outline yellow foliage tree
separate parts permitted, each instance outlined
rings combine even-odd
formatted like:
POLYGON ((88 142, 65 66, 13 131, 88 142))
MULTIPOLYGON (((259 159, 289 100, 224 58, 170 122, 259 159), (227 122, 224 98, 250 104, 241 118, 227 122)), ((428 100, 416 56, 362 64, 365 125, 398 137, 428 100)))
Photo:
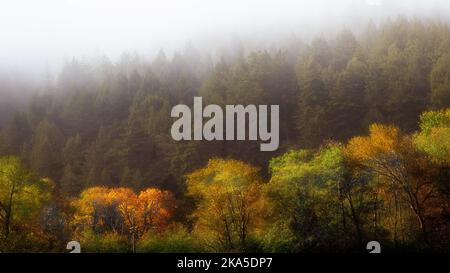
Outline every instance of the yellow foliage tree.
POLYGON ((49 202, 53 188, 53 183, 48 179, 42 179, 24 168, 20 161, 17 157, 4 157, 0 159, 0 251, 3 243, 7 240, 10 234, 15 230, 25 231, 26 230, 30 231, 34 229, 38 218, 41 214, 43 207, 49 202))
POLYGON ((420 120, 420 131, 414 135, 414 143, 418 149, 424 152, 432 158, 432 160, 440 164, 450 166, 450 108, 443 110, 426 112, 421 115, 420 120))
POLYGON ((209 247, 213 250, 220 251, 234 251, 247 249, 250 235, 256 232, 260 223, 263 210, 263 204, 262 191, 263 181, 258 172, 258 169, 248 164, 235 160, 213 159, 209 161, 207 166, 188 175, 187 181, 189 194, 197 197, 199 201, 194 216, 197 220, 195 230, 209 247))
MULTIPOLYGON (((422 153, 415 148, 411 135, 403 135, 397 127, 374 124, 370 128, 370 132, 368 136, 362 137, 355 137, 350 140, 345 150, 346 156, 358 164, 374 172, 380 181, 378 189, 381 198, 385 199, 385 205, 389 207, 393 207, 394 214, 393 220, 390 225, 394 231, 394 241, 397 241, 399 235, 406 231, 400 232, 398 229, 402 221, 408 221, 408 215, 404 215, 408 209, 416 219, 425 243, 429 244, 430 222, 437 209, 441 207, 439 204, 439 194, 434 179, 435 175, 433 166, 422 153)), ((392 216, 392 210, 386 213, 392 216)))

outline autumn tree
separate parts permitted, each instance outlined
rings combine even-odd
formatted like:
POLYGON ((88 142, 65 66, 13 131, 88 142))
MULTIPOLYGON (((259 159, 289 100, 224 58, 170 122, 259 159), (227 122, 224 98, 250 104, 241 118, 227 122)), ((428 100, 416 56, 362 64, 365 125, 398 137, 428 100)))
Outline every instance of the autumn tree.
POLYGON ((136 252, 136 243, 145 233, 150 231, 160 233, 166 228, 173 213, 175 201, 169 192, 151 188, 141 192, 137 195, 134 191, 128 188, 116 188, 95 187, 84 190, 81 194, 79 199, 74 200, 73 205, 76 210, 75 217, 73 223, 79 233, 92 231, 96 234, 113 234, 124 235, 128 237, 133 252, 136 252))
POLYGON ((436 162, 446 165, 450 165, 450 109, 446 109, 444 110, 424 112, 420 118, 420 131, 414 135, 414 142, 417 147, 428 155, 436 162))
POLYGON ((236 160, 213 159, 209 161, 207 166, 188 175, 187 180, 189 194, 198 197, 198 206, 193 215, 196 219, 195 230, 199 237, 203 239, 207 247, 215 251, 233 251, 244 250, 250 247, 252 237, 260 226, 261 221, 263 201, 262 194, 262 179, 258 173, 258 169, 250 165, 236 160))
MULTIPOLYGON (((444 110, 424 112, 420 118, 420 131, 413 135, 413 141, 416 148, 426 154, 428 158, 433 164, 428 164, 433 166, 434 174, 434 183, 438 189, 441 202, 435 204, 436 208, 441 208, 434 211, 438 213, 434 220, 438 222, 434 229, 445 237, 445 234, 449 234, 450 224, 448 220, 446 220, 450 214, 450 186, 448 182, 448 178, 450 174, 450 112, 449 108, 444 110)), ((445 240, 450 240, 450 237, 445 240)))
POLYGON ((370 175, 356 170, 347 160, 340 144, 329 144, 317 152, 305 150, 294 150, 275 158, 270 162, 271 180, 265 187, 265 193, 269 199, 270 211, 269 222, 273 223, 266 232, 264 240, 265 249, 273 251, 315 251, 320 250, 329 252, 340 251, 362 250, 364 239, 378 232, 370 228, 372 223, 370 214, 378 203, 373 196, 373 188, 370 175), (288 242, 285 238, 291 238, 288 242))
POLYGON ((53 184, 47 179, 40 178, 23 167, 18 158, 12 157, 4 157, 0 159, 0 222, 2 226, 0 230, 1 240, 0 247, 8 251, 8 239, 11 234, 17 232, 31 232, 31 227, 35 226, 42 209, 49 201, 52 193, 53 184))
POLYGON ((160 234, 163 232, 168 225, 174 209, 174 201, 173 197, 169 192, 151 188, 139 193, 139 195, 135 195, 129 196, 127 200, 122 201, 119 206, 119 210, 124 220, 132 241, 132 249, 134 253, 136 250, 136 241, 148 232, 160 234))
POLYGON ((439 208, 438 190, 435 181, 436 178, 433 166, 422 154, 415 149, 411 136, 402 134, 397 127, 380 125, 375 124, 370 127, 370 132, 369 136, 363 137, 356 137, 350 140, 347 147, 347 155, 355 160, 376 174, 385 188, 384 193, 392 196, 397 210, 401 204, 406 204, 413 216, 415 216, 417 225, 421 235, 422 241, 429 246, 431 246, 430 236, 431 230, 431 219, 433 214, 433 210, 439 208))

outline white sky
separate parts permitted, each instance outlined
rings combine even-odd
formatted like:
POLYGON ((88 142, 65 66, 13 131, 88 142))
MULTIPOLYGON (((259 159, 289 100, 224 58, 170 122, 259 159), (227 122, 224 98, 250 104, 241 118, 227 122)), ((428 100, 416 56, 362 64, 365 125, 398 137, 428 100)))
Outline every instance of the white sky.
POLYGON ((340 20, 348 24, 352 22, 350 19, 386 14, 391 15, 395 13, 419 13, 425 10, 447 12, 450 1, 438 0, 301 0, 156 0, 0 0, 0 65, 32 66, 38 64, 51 64, 57 61, 94 52, 101 52, 113 57, 127 50, 135 50, 142 53, 154 52, 162 48, 170 50, 182 47, 186 41, 203 37, 204 42, 210 37, 219 37, 233 34, 242 35, 259 33, 261 36, 270 31, 275 32, 279 29, 296 32, 313 28, 320 24, 327 26, 335 24, 340 20))

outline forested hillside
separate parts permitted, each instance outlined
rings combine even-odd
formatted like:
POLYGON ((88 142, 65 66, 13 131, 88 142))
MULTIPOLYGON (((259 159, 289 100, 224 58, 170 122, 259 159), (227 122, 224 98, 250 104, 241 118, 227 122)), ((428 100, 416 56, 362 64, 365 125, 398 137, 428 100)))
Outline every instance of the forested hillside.
POLYGON ((250 52, 243 50, 220 56, 211 56, 189 47, 170 58, 162 52, 151 61, 134 54, 124 54, 118 62, 112 62, 106 57, 85 61, 74 59, 67 62, 55 81, 38 88, 39 94, 31 97, 27 107, 8 99, 19 87, 0 81, 1 105, 9 105, 0 114, 0 221, 2 225, 0 251, 62 251, 69 240, 78 239, 88 251, 314 251, 360 251, 368 240, 376 238, 392 250, 450 250, 450 111, 450 26, 439 22, 400 18, 377 25, 368 25, 362 34, 344 30, 332 37, 319 36, 311 41, 291 41, 286 47, 273 50, 250 52), (280 105, 280 148, 275 152, 260 152, 258 141, 174 141, 170 134, 172 107, 180 103, 192 105, 194 96, 202 96, 204 104, 255 104, 280 105))

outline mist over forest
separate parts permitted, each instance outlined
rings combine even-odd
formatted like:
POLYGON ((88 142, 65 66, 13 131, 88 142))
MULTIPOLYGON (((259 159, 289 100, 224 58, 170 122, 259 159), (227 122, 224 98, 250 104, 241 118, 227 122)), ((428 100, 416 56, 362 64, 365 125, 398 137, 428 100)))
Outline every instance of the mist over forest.
POLYGON ((191 43, 204 55, 211 54, 213 58, 219 58, 223 51, 231 51, 242 45, 247 51, 280 48, 290 39, 294 38, 308 41, 318 35, 330 35, 345 28, 360 32, 369 21, 378 24, 388 18, 394 19, 401 16, 448 21, 450 6, 445 0, 426 1, 422 0, 346 0, 332 1, 328 0, 310 1, 305 0, 295 1, 289 0, 275 1, 271 0, 255 1, 211 1, 195 0, 187 2, 174 0, 164 1, 151 1, 133 0, 125 2, 120 0, 106 1, 67 0, 63 1, 49 0, 33 1, 21 0, 2 3, 0 22, 3 43, 0 46, 1 67, 33 72, 44 78, 48 68, 55 78, 63 63, 74 58, 89 58, 106 55, 115 63, 123 52, 135 52, 149 59, 153 59, 162 48, 170 58, 175 51, 183 50, 186 43, 191 43))
POLYGON ((0 252, 61 252, 69 240, 79 240, 89 252, 360 252, 369 239, 376 238, 390 251, 449 251, 450 241, 450 109, 450 4, 445 1, 385 1, 381 0, 303 1, 166 1, 162 2, 130 1, 31 1, 19 0, 6 3, 0 9, 0 198, 0 252), (280 148, 273 152, 261 152, 258 141, 174 141, 170 134, 172 107, 178 104, 192 105, 194 96, 202 96, 204 104, 280 105, 280 148))
POLYGON ((87 66, 95 67, 106 61, 118 66, 131 56, 140 59, 142 71, 163 53, 169 60, 190 50, 197 62, 214 64, 223 59, 232 59, 240 55, 248 55, 256 51, 266 51, 270 53, 281 51, 296 55, 304 45, 319 37, 332 39, 343 30, 351 31, 357 40, 365 36, 369 27, 379 27, 388 20, 395 20, 399 17, 444 23, 449 22, 450 6, 445 0, 424 1, 418 0, 411 1, 405 0, 386 1, 382 0, 298 1, 228 1, 224 2, 195 0, 187 2, 171 0, 163 3, 134 0, 126 3, 119 1, 88 1, 78 0, 56 1, 52 0, 36 1, 19 0, 4 3, 0 12, 0 28, 3 42, 0 46, 0 85, 1 105, 0 126, 3 126, 15 109, 22 110, 27 106, 31 97, 36 94, 59 90, 62 71, 74 60, 87 66))

